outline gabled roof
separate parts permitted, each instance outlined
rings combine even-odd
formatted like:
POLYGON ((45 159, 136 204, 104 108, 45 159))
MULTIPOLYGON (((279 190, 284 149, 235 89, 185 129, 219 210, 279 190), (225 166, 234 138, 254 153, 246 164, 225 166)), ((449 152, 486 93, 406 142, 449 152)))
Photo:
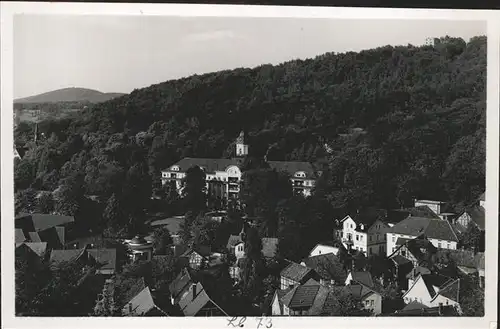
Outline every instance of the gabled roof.
POLYGON ((296 263, 292 262, 287 267, 282 270, 280 274, 281 276, 297 282, 299 282, 307 275, 313 270, 309 268, 296 263))
POLYGON ((459 300, 459 287, 460 287, 459 283, 459 279, 458 279, 454 281, 446 285, 446 286, 439 290, 438 295, 441 295, 451 300, 458 302, 459 300))
POLYGON ((373 287, 374 283, 371 275, 370 272, 364 271, 355 271, 350 273, 353 281, 364 285, 365 286, 369 287, 373 287))
MULTIPOLYGON (((16 225, 20 221, 30 220, 35 231, 40 231, 57 226, 63 225, 74 222, 74 217, 70 216, 59 215, 51 214, 30 214, 20 213, 16 218, 16 225)), ((15 226, 18 227, 18 225, 15 226)))
POLYGON ((370 295, 375 293, 376 294, 381 294, 377 292, 372 288, 360 283, 357 284, 351 285, 346 286, 346 290, 350 292, 351 296, 356 299, 361 300, 370 295))
POLYGON ((484 207, 480 206, 474 206, 467 209, 466 212, 470 217, 473 222, 477 225, 479 229, 484 230, 485 230, 485 211, 484 207))
POLYGON ((99 269, 102 270, 116 270, 116 260, 117 256, 116 249, 88 249, 87 251, 96 261, 99 265, 99 269))
POLYGON ((411 261, 404 257, 400 255, 395 255, 392 257, 390 257, 396 265, 400 266, 409 263, 411 263, 411 261))
POLYGON ((185 316, 193 316, 197 315, 200 310, 208 304, 210 303, 220 310, 223 314, 227 315, 227 313, 216 303, 210 298, 203 286, 199 281, 196 285, 196 294, 193 299, 194 292, 193 291, 193 286, 191 286, 188 293, 179 301, 179 305, 181 309, 185 316))
POLYGON ((58 265, 64 262, 73 262, 78 260, 85 255, 85 253, 86 249, 84 248, 82 249, 74 249, 58 250, 56 249, 51 251, 50 260, 50 262, 54 264, 54 265, 58 265))
POLYGON ((170 171, 173 166, 179 166, 179 172, 185 172, 192 167, 197 166, 204 168, 206 173, 214 173, 217 171, 225 171, 230 166, 238 166, 242 164, 242 159, 221 159, 199 158, 191 158, 187 157, 172 165, 168 168, 162 171, 170 171))
POLYGON ((179 274, 176 279, 175 279, 171 282, 169 286, 169 290, 171 294, 172 297, 177 298, 180 293, 190 284, 193 282, 192 277, 188 270, 187 269, 183 269, 179 274))
POLYGON ((307 178, 311 179, 315 179, 316 175, 313 167, 311 163, 307 162, 285 161, 268 161, 270 168, 278 171, 282 171, 286 172, 292 176, 298 172, 304 172, 307 178))
POLYGON ((315 270, 323 280, 334 280, 337 282, 344 282, 347 277, 347 273, 344 271, 339 259, 336 255, 332 253, 328 253, 309 257, 303 260, 304 265, 315 270), (331 267, 335 266, 338 265, 338 271, 331 271, 331 267))
POLYGON ((33 242, 35 243, 29 242, 25 242, 17 245, 16 244, 16 248, 20 247, 20 246, 24 245, 29 248, 35 253, 39 256, 43 256, 45 253, 47 249, 47 243, 45 242, 33 242))
POLYGON ((341 222, 342 222, 349 217, 356 223, 356 231, 365 232, 378 220, 384 221, 387 216, 387 212, 383 209, 371 208, 365 208, 352 215, 349 215, 343 218, 341 222))
POLYGON ((15 242, 17 243, 21 243, 27 240, 24 234, 22 229, 15 228, 15 242))
POLYGON ((271 258, 275 257, 277 250, 278 242, 279 242, 278 238, 262 238, 262 252, 263 256, 267 258, 271 258))
POLYGON ((480 201, 485 201, 485 193, 482 193, 479 198, 480 201))
POLYGON ((423 234, 429 238, 450 241, 458 242, 458 239, 451 226, 448 221, 439 219, 426 218, 420 217, 408 217, 391 228, 386 232, 414 236, 420 236, 423 234))
POLYGON ((283 303, 287 306, 292 309, 308 309, 312 307, 317 294, 319 290, 320 286, 318 285, 308 284, 310 285, 302 285, 296 287, 287 294, 283 299, 283 303))
POLYGON ((243 242, 240 236, 238 235, 230 235, 228 239, 227 245, 227 249, 230 249, 238 244, 243 242))
POLYGON ((129 316, 135 316, 156 315, 160 315, 166 316, 167 314, 157 307, 155 303, 149 287, 146 287, 134 297, 123 307, 122 311, 122 315, 129 316))
POLYGON ((433 298, 438 294, 438 290, 437 292, 434 287, 440 288, 439 289, 439 290, 443 288, 453 281, 454 280, 450 278, 439 274, 423 274, 425 275, 421 275, 421 277, 425 285, 426 286, 430 296, 433 298))
POLYGON ((210 246, 204 246, 200 245, 198 246, 194 246, 186 251, 180 256, 182 257, 186 257, 190 255, 190 254, 194 252, 205 258, 209 256, 210 256, 211 252, 210 251, 210 246))

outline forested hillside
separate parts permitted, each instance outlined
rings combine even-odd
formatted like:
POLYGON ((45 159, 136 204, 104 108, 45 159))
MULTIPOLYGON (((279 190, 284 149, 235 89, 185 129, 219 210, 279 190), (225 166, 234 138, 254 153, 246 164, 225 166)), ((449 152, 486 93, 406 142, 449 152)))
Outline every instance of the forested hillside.
MULTIPOLYGON (((433 198, 465 204, 476 198, 484 189, 485 171, 485 125, 486 37, 476 37, 467 42, 461 39, 447 38, 436 39, 433 46, 387 46, 355 53, 325 54, 312 59, 291 61, 277 66, 265 65, 251 69, 238 69, 188 77, 151 86, 94 106, 83 113, 80 118, 41 123, 40 128, 49 138, 37 146, 33 146, 16 166, 16 189, 31 187, 51 191, 60 186, 78 186, 87 194, 98 195, 106 199, 123 188, 123 181, 131 182, 127 189, 136 196, 142 191, 147 194, 148 188, 139 177, 157 180, 162 169, 184 157, 231 157, 232 143, 242 129, 249 135, 250 156, 261 157, 267 152, 268 160, 292 160, 311 161, 324 171, 317 191, 337 208, 356 208, 362 206, 398 207, 408 203, 414 197, 433 198), (329 155, 325 150, 325 142, 333 149, 329 155), (68 179, 82 183, 77 185, 68 183, 68 179)), ((29 146, 32 138, 30 125, 22 124, 16 133, 17 144, 29 146)))

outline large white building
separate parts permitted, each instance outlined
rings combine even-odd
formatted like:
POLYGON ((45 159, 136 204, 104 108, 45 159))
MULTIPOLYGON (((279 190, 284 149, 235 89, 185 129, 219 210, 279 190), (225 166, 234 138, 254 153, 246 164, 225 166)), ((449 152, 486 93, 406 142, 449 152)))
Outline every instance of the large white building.
POLYGON ((438 218, 418 217, 410 216, 387 230, 387 245, 386 252, 387 256, 391 255, 397 248, 399 243, 402 241, 411 240, 423 235, 438 249, 457 249, 458 238, 448 220, 438 218))
MULTIPOLYGON (((236 140, 236 157, 229 159, 187 158, 183 159, 162 171, 161 176, 162 186, 170 182, 174 182, 179 193, 182 188, 182 180, 185 176, 188 169, 197 166, 201 168, 206 174, 206 185, 207 193, 215 197, 223 199, 236 199, 239 193, 242 174, 241 167, 244 158, 248 153, 248 145, 245 144, 243 131, 236 140)), ((310 195, 316 180, 316 174, 310 162, 274 161, 267 161, 269 168, 287 172, 291 177, 291 182, 295 193, 300 193, 304 195, 310 195)))

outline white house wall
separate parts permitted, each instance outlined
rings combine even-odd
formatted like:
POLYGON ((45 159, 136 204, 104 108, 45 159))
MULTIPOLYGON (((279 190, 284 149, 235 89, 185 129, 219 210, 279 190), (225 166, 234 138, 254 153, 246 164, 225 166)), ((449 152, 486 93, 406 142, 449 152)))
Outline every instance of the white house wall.
POLYGON ((404 297, 404 302, 407 304, 415 300, 420 303, 429 307, 432 307, 431 298, 428 291, 426 286, 422 278, 418 277, 417 281, 410 287, 407 293, 404 297))
MULTIPOLYGON (((343 239, 348 240, 348 236, 351 235, 351 239, 353 243, 352 247, 353 249, 362 251, 366 253, 367 247, 367 235, 368 234, 356 231, 356 224, 352 218, 349 215, 345 221, 344 219, 343 226, 343 239)), ((345 247, 347 248, 345 241, 342 241, 345 247)))
POLYGON ((309 257, 317 256, 318 255, 322 255, 330 253, 332 253, 336 255, 338 254, 339 250, 338 248, 332 246, 322 245, 318 245, 310 252, 309 257))

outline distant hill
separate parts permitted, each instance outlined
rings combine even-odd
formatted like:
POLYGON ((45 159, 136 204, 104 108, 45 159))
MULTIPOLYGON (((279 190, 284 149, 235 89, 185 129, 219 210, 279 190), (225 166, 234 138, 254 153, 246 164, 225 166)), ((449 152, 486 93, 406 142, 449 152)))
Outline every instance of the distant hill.
POLYGON ((65 88, 32 96, 24 98, 14 100, 14 103, 46 103, 69 102, 85 102, 98 103, 107 101, 111 99, 119 97, 126 94, 120 93, 103 93, 99 91, 90 89, 80 88, 65 88))

